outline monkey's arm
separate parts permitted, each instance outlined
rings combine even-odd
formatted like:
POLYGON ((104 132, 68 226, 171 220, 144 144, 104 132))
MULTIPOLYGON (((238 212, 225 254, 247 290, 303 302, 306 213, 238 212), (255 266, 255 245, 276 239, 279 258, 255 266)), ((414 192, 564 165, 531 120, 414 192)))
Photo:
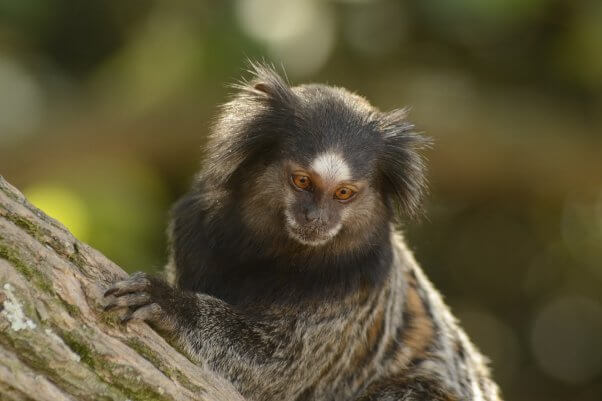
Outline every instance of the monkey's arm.
POLYGON ((293 346, 290 335, 279 330, 277 325, 270 327, 244 315, 226 303, 209 295, 182 291, 172 287, 161 279, 140 272, 134 274, 127 279, 116 283, 106 291, 106 310, 122 307, 128 308, 122 320, 144 320, 160 331, 171 337, 197 360, 208 363, 219 372, 229 377, 245 374, 260 374, 259 369, 271 370, 288 363, 280 355, 291 355, 283 350, 293 346))
MULTIPOLYGON (((128 279, 114 284, 106 293, 108 310, 117 307, 128 307, 123 320, 143 320, 173 339, 187 351, 193 359, 211 364, 213 368, 228 376, 251 369, 264 369, 278 367, 281 361, 278 355, 288 355, 284 351, 293 346, 290 332, 286 332, 276 319, 268 319, 260 322, 219 299, 205 294, 182 290, 175 283, 175 271, 171 271, 173 280, 170 284, 159 278, 143 273, 135 273, 128 279), (233 368, 236 372, 230 373, 233 368)), ((175 269, 176 264, 186 270, 178 272, 190 280, 196 280, 195 275, 204 269, 210 247, 198 244, 211 244, 211 239, 206 236, 203 211, 199 205, 198 194, 202 190, 196 190, 182 197, 171 210, 172 219, 169 226, 171 268, 175 269)), ((187 281, 179 284, 191 284, 187 281)))

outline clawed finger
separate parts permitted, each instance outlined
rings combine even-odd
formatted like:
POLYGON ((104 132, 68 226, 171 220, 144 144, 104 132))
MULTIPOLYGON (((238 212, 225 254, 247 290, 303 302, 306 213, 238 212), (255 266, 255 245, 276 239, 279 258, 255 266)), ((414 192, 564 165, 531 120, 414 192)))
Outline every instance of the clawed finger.
POLYGON ((114 297, 105 305, 104 310, 107 311, 120 307, 132 307, 144 305, 148 304, 150 301, 150 295, 146 293, 142 292, 143 293, 135 293, 123 295, 124 296, 114 297))
POLYGON ((157 303, 153 303, 148 305, 143 306, 133 311, 132 310, 128 310, 121 320, 124 323, 134 320, 149 321, 149 322, 156 321, 162 315, 162 309, 157 303))
POLYGON ((142 274, 134 274, 129 278, 125 280, 114 283, 113 286, 106 290, 103 297, 107 297, 113 295, 117 297, 122 296, 120 295, 141 291, 145 289, 150 285, 150 281, 142 274))

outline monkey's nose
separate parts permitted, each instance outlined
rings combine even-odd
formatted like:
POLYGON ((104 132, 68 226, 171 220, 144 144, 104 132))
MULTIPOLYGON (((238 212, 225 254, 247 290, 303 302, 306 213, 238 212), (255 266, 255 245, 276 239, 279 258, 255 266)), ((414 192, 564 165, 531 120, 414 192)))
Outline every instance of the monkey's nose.
POLYGON ((308 209, 304 209, 304 214, 306 221, 306 222, 311 223, 316 221, 319 217, 319 211, 315 209, 310 210, 308 209))

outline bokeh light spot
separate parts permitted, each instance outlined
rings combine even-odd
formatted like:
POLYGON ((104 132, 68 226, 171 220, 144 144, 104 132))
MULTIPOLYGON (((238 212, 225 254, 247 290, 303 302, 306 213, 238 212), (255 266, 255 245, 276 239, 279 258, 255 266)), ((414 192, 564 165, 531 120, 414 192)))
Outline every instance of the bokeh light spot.
POLYGON ((531 343, 536 362, 544 372, 555 378, 568 383, 575 384, 587 382, 601 373, 602 369, 602 305, 586 298, 568 297, 555 300, 546 306, 536 317, 531 334, 531 343))
POLYGON ((602 230, 598 218, 597 206, 594 201, 587 201, 570 197, 566 200, 562 221, 562 235, 564 242, 574 258, 586 266, 600 279, 602 279, 602 265, 600 261, 602 258, 602 230))
POLYGON ((267 0, 244 0, 237 3, 237 15, 243 29, 251 37, 266 44, 269 52, 274 59, 282 61, 286 66, 289 73, 294 76, 305 76, 318 70, 327 60, 333 48, 335 40, 334 18, 330 8, 326 2, 293 0, 289 1, 267 0))
POLYGON ((75 237, 84 241, 88 240, 89 236, 89 214, 85 202, 79 197, 77 193, 67 188, 45 183, 43 184, 35 184, 24 190, 24 192, 29 201, 36 206, 55 219, 59 221, 69 229, 75 237))
POLYGON ((23 68, 13 61, 0 56, 0 143, 11 141, 26 134, 30 134, 37 126, 41 117, 42 105, 42 98, 40 89, 34 78, 27 73, 23 68))

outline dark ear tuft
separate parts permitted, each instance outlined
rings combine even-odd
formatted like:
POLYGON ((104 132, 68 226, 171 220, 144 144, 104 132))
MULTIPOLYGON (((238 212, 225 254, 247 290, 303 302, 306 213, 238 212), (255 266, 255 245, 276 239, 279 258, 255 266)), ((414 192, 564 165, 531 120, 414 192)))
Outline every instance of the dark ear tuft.
MULTIPOLYGON (((206 148, 205 166, 200 179, 207 180, 208 185, 217 189, 229 184, 236 176, 237 171, 241 171, 259 160, 266 160, 276 148, 282 137, 282 132, 289 132, 294 121, 295 95, 291 89, 273 68, 263 63, 249 62, 250 79, 231 85, 238 91, 229 102, 223 105, 221 112, 215 122, 212 133, 206 148)), ((223 190, 223 195, 229 192, 223 190)))
POLYGON ((407 109, 400 109, 378 115, 380 128, 384 141, 383 149, 379 160, 381 172, 385 182, 385 186, 398 206, 398 211, 413 217, 419 214, 422 197, 426 189, 426 167, 420 151, 431 146, 431 140, 414 131, 414 125, 406 120, 407 109))
POLYGON ((247 70, 251 75, 251 79, 247 81, 243 81, 232 86, 235 88, 254 97, 259 100, 266 100, 278 103, 283 106, 291 106, 294 98, 294 95, 287 82, 281 78, 274 67, 265 63, 255 62, 249 60, 249 69, 247 70))

